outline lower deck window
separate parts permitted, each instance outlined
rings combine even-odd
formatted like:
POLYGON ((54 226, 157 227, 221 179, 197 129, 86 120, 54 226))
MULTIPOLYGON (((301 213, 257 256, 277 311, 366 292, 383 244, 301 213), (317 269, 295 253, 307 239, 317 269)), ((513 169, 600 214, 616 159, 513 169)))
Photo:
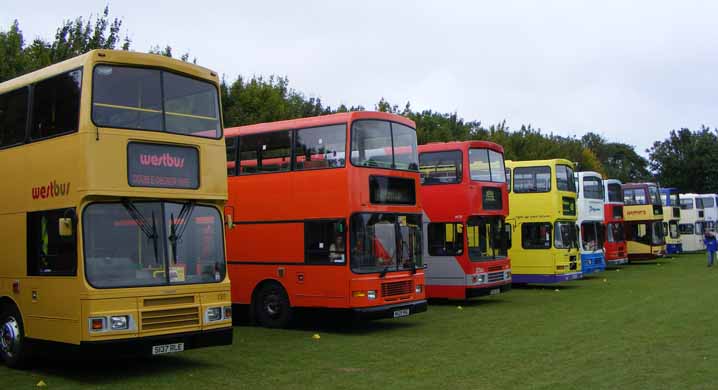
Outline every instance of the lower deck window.
POLYGON ((313 264, 344 264, 346 256, 345 253, 344 221, 340 220, 321 220, 319 221, 305 221, 304 227, 305 237, 305 262, 313 264))
POLYGON ((431 256, 457 256, 463 254, 464 238, 463 225, 458 223, 428 223, 428 233, 427 237, 428 243, 428 251, 431 256))
POLYGON ((52 275, 65 276, 76 276, 77 264, 76 237, 74 223, 75 210, 70 208, 33 212, 27 213, 27 274, 31 276, 48 276, 52 275), (69 223, 68 229, 73 233, 69 236, 60 236, 60 226, 64 223, 69 223))
POLYGON ((551 232, 552 228, 551 223, 545 222, 538 223, 521 223, 521 232, 522 248, 527 249, 546 249, 551 248, 551 232))

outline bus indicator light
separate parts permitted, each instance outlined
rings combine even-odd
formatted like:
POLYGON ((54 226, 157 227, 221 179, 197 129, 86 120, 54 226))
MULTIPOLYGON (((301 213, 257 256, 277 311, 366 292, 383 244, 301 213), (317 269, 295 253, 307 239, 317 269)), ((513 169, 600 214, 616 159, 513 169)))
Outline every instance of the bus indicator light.
POLYGON ((91 320, 91 329, 94 331, 101 331, 105 329, 105 318, 94 318, 92 319, 91 320))

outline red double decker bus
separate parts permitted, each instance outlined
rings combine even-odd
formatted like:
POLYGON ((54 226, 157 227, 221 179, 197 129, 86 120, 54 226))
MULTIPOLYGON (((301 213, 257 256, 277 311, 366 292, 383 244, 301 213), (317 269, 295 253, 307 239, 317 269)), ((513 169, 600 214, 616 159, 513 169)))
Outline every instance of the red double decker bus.
POLYGON ((511 283, 510 261, 507 252, 509 233, 504 222, 509 210, 503 148, 496 143, 480 141, 434 143, 420 146, 421 197, 424 208, 424 231, 427 242, 425 255, 426 269, 426 293, 429 298, 465 299, 479 296, 499 293, 510 289, 511 283))
POLYGON ((604 182, 604 194, 605 198, 604 207, 605 212, 604 217, 604 221, 606 225, 605 256, 607 265, 618 265, 628 263, 628 256, 625 236, 623 212, 624 202, 622 190, 622 184, 619 180, 613 179, 606 179, 604 182))
POLYGON ((417 142, 414 122, 400 116, 375 112, 353 112, 226 129, 229 191, 229 201, 225 212, 233 222, 227 232, 227 251, 233 304, 250 305, 250 313, 261 326, 286 327, 294 307, 306 307, 349 310, 363 318, 401 317, 426 310, 422 253, 422 219, 419 186, 417 142))

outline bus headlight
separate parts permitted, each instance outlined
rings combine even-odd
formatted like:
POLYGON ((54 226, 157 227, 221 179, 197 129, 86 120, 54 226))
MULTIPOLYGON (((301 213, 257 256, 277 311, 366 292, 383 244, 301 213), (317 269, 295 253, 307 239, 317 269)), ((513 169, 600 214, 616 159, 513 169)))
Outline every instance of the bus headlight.
POLYGON ((367 293, 367 298, 372 300, 375 299, 376 299, 376 291, 374 290, 369 290, 367 293))
POLYGON ((224 309, 224 319, 227 320, 232 319, 232 306, 225 306, 224 309))
POLYGON ((422 293, 423 289, 423 285, 419 284, 418 283, 415 287, 415 293, 418 294, 422 293))
POLYGON ((207 322, 211 322, 221 320, 222 318, 222 308, 218 307, 211 307, 213 308, 208 308, 206 312, 206 316, 207 322))
POLYGON ((110 329, 113 330, 125 330, 129 329, 129 316, 123 315, 125 316, 111 316, 110 319, 110 329))

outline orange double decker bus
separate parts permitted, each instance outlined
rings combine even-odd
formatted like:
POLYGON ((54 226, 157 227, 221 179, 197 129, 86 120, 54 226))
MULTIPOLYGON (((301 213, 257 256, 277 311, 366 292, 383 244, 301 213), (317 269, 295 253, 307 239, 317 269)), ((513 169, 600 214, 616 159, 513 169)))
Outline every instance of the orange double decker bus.
POLYGON ((269 327, 285 327, 291 319, 293 307, 307 307, 351 310, 360 318, 401 317, 426 310, 422 256, 422 211, 420 203, 417 140, 414 122, 400 116, 375 112, 353 112, 226 129, 229 190, 229 200, 226 212, 233 222, 227 232, 228 261, 232 286, 233 304, 250 305, 250 314, 258 324, 269 327))
POLYGON ((501 145, 484 141, 467 141, 463 142, 433 143, 420 146, 421 193, 424 206, 427 245, 426 258, 427 297, 432 298, 464 299, 486 295, 498 294, 511 288, 511 269, 507 249, 510 238, 505 220, 509 212, 509 206, 503 152, 501 145))

